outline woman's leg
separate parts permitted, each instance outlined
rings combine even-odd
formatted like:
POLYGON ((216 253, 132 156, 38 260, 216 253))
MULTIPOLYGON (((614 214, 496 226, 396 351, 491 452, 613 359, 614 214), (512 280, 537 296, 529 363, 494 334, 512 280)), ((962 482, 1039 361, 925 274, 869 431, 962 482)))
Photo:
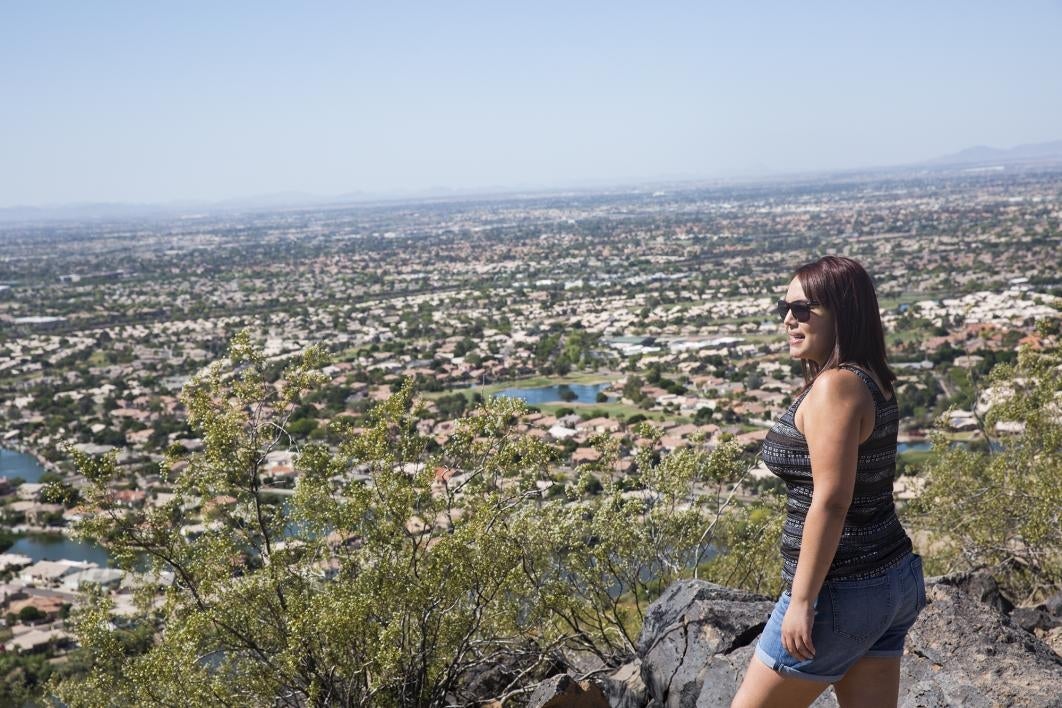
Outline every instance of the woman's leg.
POLYGON ((757 657, 753 655, 740 687, 731 704, 731 708, 804 708, 814 701, 816 697, 829 687, 829 683, 799 678, 783 676, 767 666, 757 657))
POLYGON ((834 684, 837 697, 841 708, 876 708, 881 707, 894 708, 898 705, 899 682, 901 657, 879 657, 869 656, 861 659, 852 666, 841 680, 834 684))

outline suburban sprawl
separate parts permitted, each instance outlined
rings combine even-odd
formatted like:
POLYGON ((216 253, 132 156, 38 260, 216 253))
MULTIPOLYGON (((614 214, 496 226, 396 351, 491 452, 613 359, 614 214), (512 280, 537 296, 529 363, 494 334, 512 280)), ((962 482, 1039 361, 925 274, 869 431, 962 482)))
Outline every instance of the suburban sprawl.
MULTIPOLYGON (((1013 360, 1020 345, 1041 346, 1037 324, 1061 317, 1062 170, 1039 166, 729 184, 277 209, 160 214, 150 217, 0 224, 0 551, 1 648, 62 664, 77 647, 64 621, 90 588, 114 599, 115 622, 134 611, 136 586, 145 581, 113 566, 98 546, 71 538, 86 481, 72 462, 75 452, 115 455, 121 474, 111 482, 114 498, 131 509, 165 505, 174 491, 159 463, 195 454, 205 444, 188 424, 180 395, 185 384, 224 354, 236 332, 248 331, 279 378, 293 356, 316 344, 328 352, 327 384, 300 403, 286 423, 292 442, 268 453, 261 479, 281 502, 299 484, 298 450, 309 441, 338 445, 335 423, 362 424, 365 414, 411 379, 422 405, 416 430, 443 446, 462 417, 490 396, 523 397, 529 405, 518 430, 557 448, 550 492, 558 494, 600 457, 603 437, 617 444, 616 475, 634 472, 637 447, 651 444, 663 455, 688 446, 715 447, 725 438, 739 441, 753 464, 739 494, 744 501, 779 483, 753 458, 767 430, 804 384, 799 363, 790 361, 774 307, 797 266, 828 253, 858 258, 875 278, 902 418, 896 494, 901 503, 918 495, 928 430, 940 425, 956 443, 983 444, 978 415, 992 395, 982 382, 994 364, 1013 360)), ((196 499, 182 534, 194 539, 232 498, 196 499)), ((175 579, 161 573, 150 580, 161 590, 175 579)))

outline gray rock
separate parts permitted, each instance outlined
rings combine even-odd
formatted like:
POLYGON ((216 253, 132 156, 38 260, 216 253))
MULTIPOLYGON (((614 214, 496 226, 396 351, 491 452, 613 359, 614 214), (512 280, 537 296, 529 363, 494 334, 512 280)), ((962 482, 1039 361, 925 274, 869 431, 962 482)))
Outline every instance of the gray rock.
POLYGON ((598 677, 595 681, 606 697, 610 706, 614 708, 641 708, 647 704, 649 698, 641 673, 641 659, 636 659, 606 675, 598 677))
POLYGON ((960 588, 971 596, 1005 614, 1009 613, 1014 607, 1013 602, 1005 596, 999 588, 997 581, 988 573, 983 570, 970 573, 963 573, 927 579, 927 583, 950 585, 960 588))
MULTIPOLYGON (((702 675, 703 682, 701 691, 697 698, 696 705, 700 708, 719 706, 724 708, 729 706, 740 685, 755 650, 755 642, 725 655, 716 655, 709 663, 702 675)), ((810 708, 837 708, 839 704, 832 689, 828 688, 811 704, 810 708)))
POLYGON ((531 695, 528 701, 529 708, 609 708, 609 702, 599 687, 590 682, 578 682, 566 673, 548 678, 539 684, 531 695))
POLYGON ((1029 632, 1037 630, 1047 630, 1062 625, 1062 618, 1055 617, 1042 606, 1036 607, 1017 607, 1010 614, 1010 618, 1016 625, 1029 632))
POLYGON ((1046 600, 1043 605, 1045 610, 1055 617, 1062 619, 1062 591, 1053 595, 1046 600))
POLYGON ((775 602, 762 596, 697 580, 675 582, 648 608, 636 649, 642 661, 641 673, 652 705, 670 708, 692 708, 698 705, 706 676, 736 670, 726 658, 712 664, 712 659, 719 655, 726 656, 754 641, 765 625, 775 602))
POLYGON ((1009 618, 953 585, 939 582, 927 585, 927 596, 930 603, 910 632, 907 643, 908 656, 901 666, 901 704, 910 706, 957 705, 965 706, 1002 705, 1062 706, 1062 660, 1041 641, 1011 622, 1009 618))

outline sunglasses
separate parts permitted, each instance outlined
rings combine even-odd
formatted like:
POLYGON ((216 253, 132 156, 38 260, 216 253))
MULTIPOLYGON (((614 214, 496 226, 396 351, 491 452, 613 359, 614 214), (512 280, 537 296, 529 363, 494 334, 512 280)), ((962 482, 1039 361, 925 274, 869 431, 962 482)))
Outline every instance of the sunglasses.
POLYGON ((811 308, 820 304, 814 301, 808 300, 789 302, 783 299, 777 301, 775 309, 780 319, 784 320, 788 312, 791 311, 795 319, 799 322, 804 323, 809 321, 811 317, 811 308))

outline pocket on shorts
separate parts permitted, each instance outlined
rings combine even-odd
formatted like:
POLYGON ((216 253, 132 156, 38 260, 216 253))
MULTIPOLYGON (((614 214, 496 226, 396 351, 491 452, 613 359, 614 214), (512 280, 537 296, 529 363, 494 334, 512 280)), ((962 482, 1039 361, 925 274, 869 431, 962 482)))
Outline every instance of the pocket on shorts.
POLYGON ((927 604, 926 590, 925 586, 922 557, 917 554, 913 554, 913 558, 910 566, 915 585, 916 593, 916 614, 920 614, 927 604))
POLYGON ((861 642, 877 636, 887 628, 893 616, 895 601, 889 576, 857 581, 827 581, 833 617, 833 631, 835 635, 861 642))

